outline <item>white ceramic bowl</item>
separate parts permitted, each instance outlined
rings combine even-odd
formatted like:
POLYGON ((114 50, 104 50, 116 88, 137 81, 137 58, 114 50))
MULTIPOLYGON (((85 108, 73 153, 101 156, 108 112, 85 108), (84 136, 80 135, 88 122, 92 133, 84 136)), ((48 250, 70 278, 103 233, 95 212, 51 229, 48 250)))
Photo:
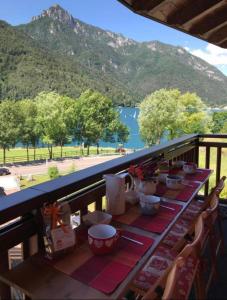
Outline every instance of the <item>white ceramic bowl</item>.
POLYGON ((119 236, 116 229, 112 226, 105 224, 97 224, 99 225, 94 225, 89 228, 88 233, 88 242, 90 247, 94 254, 101 255, 109 253, 113 250, 119 236))
POLYGON ((182 182, 182 177, 177 175, 168 175, 166 179, 166 186, 171 189, 179 189, 183 186, 181 184, 182 182))
POLYGON ((142 193, 140 193, 140 205, 142 213, 142 214, 147 215, 153 215, 157 213, 160 207, 160 197, 155 196, 151 195, 146 195, 142 193))
POLYGON ((88 225, 103 224, 109 224, 111 222, 112 218, 113 217, 109 214, 101 211, 95 210, 97 211, 91 212, 87 214, 82 217, 84 222, 88 225))
POLYGON ((183 171, 187 174, 194 174, 196 172, 197 166, 195 163, 185 163, 183 166, 183 171))

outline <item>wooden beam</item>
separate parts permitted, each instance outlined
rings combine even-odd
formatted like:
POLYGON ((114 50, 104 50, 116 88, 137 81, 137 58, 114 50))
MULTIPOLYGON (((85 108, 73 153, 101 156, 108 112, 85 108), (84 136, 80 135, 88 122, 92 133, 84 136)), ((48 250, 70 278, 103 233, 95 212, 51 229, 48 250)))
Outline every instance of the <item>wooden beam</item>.
POLYGON ((189 22, 183 24, 183 28, 188 31, 192 34, 203 34, 220 25, 225 22, 226 22, 227 10, 227 1, 225 0, 220 1, 218 4, 207 10, 203 13, 190 20, 189 22))
POLYGON ((175 4, 178 6, 178 9, 169 14, 167 21, 170 24, 177 24, 181 25, 196 17, 201 14, 208 9, 218 4, 222 0, 200 0, 195 2, 190 0, 182 0, 177 2, 180 2, 175 4))
POLYGON ((166 0, 151 0, 153 1, 145 0, 131 0, 131 3, 133 10, 143 12, 141 11, 146 11, 147 13, 153 9, 157 6, 161 4, 161 3, 165 1, 166 0))
POLYGON ((217 37, 222 36, 222 38, 220 38, 222 39, 227 36, 227 21, 209 31, 205 34, 205 37, 210 41, 212 41, 212 39, 215 43, 216 37, 217 39, 217 41, 221 40, 219 39, 217 37))
POLYGON ((223 48, 227 48, 227 40, 225 40, 225 41, 219 44, 218 46, 222 47, 223 48))

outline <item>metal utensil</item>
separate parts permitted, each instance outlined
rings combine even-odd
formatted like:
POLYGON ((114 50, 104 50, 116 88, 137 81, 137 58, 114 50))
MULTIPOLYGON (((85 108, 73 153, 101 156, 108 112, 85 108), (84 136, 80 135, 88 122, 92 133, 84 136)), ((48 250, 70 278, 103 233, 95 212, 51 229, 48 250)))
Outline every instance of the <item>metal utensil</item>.
POLYGON ((133 239, 123 235, 121 237, 125 239, 140 245, 145 245, 143 243, 133 239))
POLYGON ((171 210, 175 211, 175 209, 164 205, 160 205, 160 206, 168 209, 171 210))

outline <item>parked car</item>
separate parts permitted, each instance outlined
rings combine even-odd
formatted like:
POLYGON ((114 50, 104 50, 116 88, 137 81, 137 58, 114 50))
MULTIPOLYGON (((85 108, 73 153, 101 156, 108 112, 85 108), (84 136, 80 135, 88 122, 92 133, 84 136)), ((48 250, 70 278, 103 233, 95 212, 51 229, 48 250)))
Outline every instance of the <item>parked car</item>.
POLYGON ((7 175, 11 174, 11 173, 8 168, 2 167, 0 169, 0 176, 7 175))

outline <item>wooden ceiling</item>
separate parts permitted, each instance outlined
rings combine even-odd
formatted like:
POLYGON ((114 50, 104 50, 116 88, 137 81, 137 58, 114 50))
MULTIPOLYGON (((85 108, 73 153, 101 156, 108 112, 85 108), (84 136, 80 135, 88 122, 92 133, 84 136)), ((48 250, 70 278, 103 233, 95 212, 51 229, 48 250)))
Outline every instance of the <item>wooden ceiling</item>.
POLYGON ((136 13, 174 28, 199 38, 223 48, 227 48, 227 0, 118 0, 130 9, 136 13))

